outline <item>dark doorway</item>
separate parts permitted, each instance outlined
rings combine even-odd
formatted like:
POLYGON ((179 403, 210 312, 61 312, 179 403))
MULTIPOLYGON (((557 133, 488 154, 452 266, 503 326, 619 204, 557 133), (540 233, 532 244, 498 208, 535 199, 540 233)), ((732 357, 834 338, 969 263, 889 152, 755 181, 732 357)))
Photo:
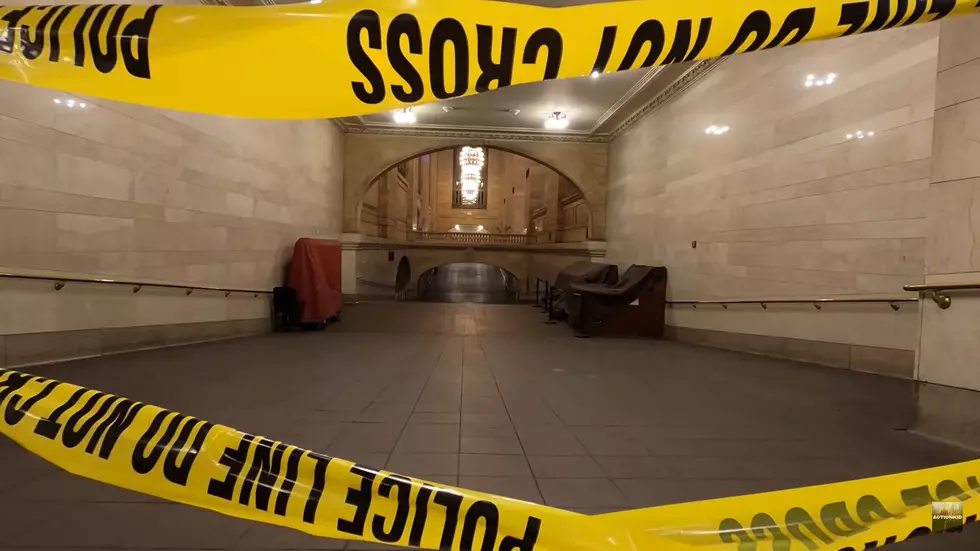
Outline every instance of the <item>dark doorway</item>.
POLYGON ((434 268, 421 275, 418 284, 418 299, 422 301, 435 302, 462 302, 504 304, 516 303, 519 299, 518 279, 511 273, 495 266, 478 263, 452 263, 434 268))
POLYGON ((397 269, 395 286, 396 298, 403 299, 411 281, 411 267, 408 258, 403 256, 400 260, 397 269))

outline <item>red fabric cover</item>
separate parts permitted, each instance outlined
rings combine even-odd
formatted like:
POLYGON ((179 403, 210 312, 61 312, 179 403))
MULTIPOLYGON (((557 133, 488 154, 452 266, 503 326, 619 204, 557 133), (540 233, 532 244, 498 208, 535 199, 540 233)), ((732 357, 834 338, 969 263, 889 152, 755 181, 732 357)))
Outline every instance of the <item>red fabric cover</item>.
POLYGON ((302 322, 323 322, 339 312, 342 303, 341 274, 341 245, 340 241, 306 238, 299 238, 295 244, 286 285, 296 290, 301 305, 302 322))

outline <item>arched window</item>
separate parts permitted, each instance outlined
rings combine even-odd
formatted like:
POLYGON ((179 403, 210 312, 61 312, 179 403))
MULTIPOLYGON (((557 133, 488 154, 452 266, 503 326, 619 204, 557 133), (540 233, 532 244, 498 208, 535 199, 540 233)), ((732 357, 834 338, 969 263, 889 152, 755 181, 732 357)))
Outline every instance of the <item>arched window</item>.
POLYGON ((485 148, 477 146, 464 146, 454 149, 454 177, 453 208, 462 209, 486 209, 487 201, 486 181, 488 160, 488 152, 485 148))

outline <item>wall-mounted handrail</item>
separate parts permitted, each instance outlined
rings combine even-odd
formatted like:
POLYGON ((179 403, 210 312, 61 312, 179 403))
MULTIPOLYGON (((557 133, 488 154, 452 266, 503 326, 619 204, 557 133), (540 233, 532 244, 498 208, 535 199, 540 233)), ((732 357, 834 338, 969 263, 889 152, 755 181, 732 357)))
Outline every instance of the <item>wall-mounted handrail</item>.
POLYGON ((722 300, 676 300, 666 301, 669 308, 678 305, 689 305, 696 309, 699 305, 720 305, 723 309, 727 309, 729 305, 744 304, 758 304, 764 309, 768 309, 769 304, 811 304, 818 310, 822 309, 822 304, 835 303, 888 303, 893 310, 899 310, 901 302, 918 302, 919 298, 905 297, 895 297, 893 298, 825 298, 803 299, 744 299, 722 300))
POLYGON ((188 285, 161 283, 103 278, 91 278, 69 277, 50 275, 41 275, 10 273, 0 272, 0 278, 48 281, 54 282, 54 290, 59 291, 65 287, 67 283, 106 284, 130 286, 133 293, 137 293, 144 287, 151 287, 177 289, 184 290, 186 295, 190 295, 196 290, 207 291, 224 292, 226 297, 234 293, 253 294, 255 298, 263 294, 272 294, 272 291, 249 289, 216 287, 197 285, 188 285))
POLYGON ((963 283, 955 284, 951 283, 949 284, 922 284, 906 285, 902 288, 907 291, 922 293, 930 298, 942 309, 946 309, 950 307, 951 303, 951 297, 946 291, 980 290, 980 283, 963 283))

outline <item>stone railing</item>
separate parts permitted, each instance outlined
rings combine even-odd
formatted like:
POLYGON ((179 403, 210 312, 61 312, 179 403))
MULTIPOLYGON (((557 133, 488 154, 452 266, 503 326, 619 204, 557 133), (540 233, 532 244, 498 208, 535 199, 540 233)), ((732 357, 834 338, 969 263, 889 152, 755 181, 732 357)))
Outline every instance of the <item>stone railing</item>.
POLYGON ((527 236, 523 234, 472 233, 462 232, 411 232, 411 241, 424 242, 456 243, 467 244, 488 244, 511 245, 523 245, 527 244, 527 236))

